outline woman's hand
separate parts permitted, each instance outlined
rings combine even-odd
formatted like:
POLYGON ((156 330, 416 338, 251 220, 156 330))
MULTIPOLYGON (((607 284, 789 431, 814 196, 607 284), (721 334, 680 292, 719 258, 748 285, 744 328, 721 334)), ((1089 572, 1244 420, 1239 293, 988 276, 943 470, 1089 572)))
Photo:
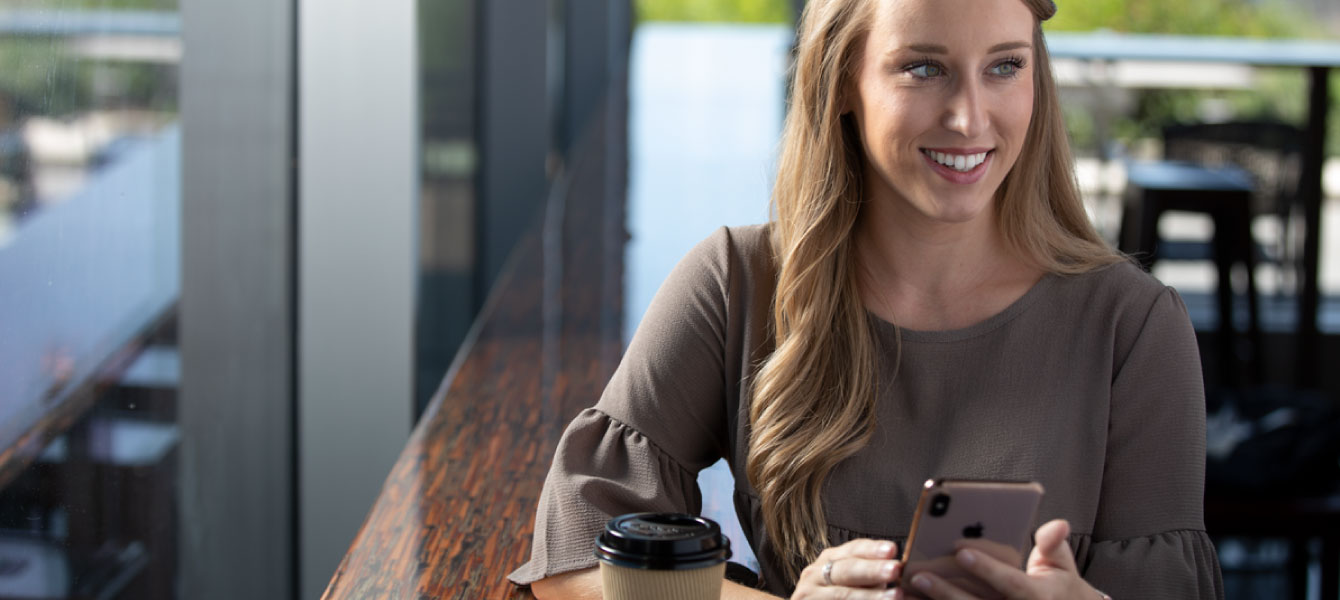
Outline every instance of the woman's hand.
MULTIPOLYGON (((1068 521, 1057 519, 1040 526, 1035 535, 1035 544, 1024 571, 975 549, 965 548, 959 551, 955 558, 960 566, 1010 600, 1057 600, 1061 599, 1100 600, 1105 596, 1090 586, 1080 576, 1074 561, 1073 552, 1067 542, 1070 529, 1068 521)), ((976 600, 977 596, 970 594, 943 578, 928 572, 914 575, 909 583, 911 591, 935 600, 976 600)))
POLYGON ((889 583, 896 579, 901 569, 901 563, 894 559, 896 546, 893 542, 866 539, 858 539, 839 546, 825 549, 814 562, 803 570, 791 599, 796 600, 824 599, 859 600, 879 600, 895 598, 895 590, 885 589, 889 583))

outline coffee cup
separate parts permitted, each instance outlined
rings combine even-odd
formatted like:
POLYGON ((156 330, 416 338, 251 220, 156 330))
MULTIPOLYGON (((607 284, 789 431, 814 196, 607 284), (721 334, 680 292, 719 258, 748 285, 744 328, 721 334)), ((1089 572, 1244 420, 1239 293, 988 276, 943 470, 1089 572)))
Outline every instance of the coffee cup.
POLYGON ((731 555, 729 541, 722 533, 718 524, 704 517, 674 513, 634 513, 620 516, 610 520, 596 541, 595 553, 600 563, 603 595, 606 600, 719 600, 726 564, 731 555))

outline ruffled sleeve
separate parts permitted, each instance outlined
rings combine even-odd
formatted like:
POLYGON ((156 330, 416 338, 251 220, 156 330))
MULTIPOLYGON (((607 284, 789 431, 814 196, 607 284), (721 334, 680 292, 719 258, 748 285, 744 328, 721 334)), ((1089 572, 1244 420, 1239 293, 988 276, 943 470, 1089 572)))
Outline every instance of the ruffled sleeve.
POLYGON ((1154 300, 1147 313, 1121 327, 1118 335, 1117 364, 1113 382, 1101 496, 1092 534, 1085 539, 1074 540, 1081 574, 1094 586, 1118 600, 1130 598, 1223 599, 1223 592, 1218 557, 1204 529, 1203 510, 1205 467, 1205 402, 1197 341, 1180 295, 1167 287, 1154 300))
POLYGON ((608 519, 624 513, 669 511, 696 514, 701 510, 701 494, 697 485, 697 473, 728 454, 726 354, 731 241, 729 232, 724 227, 698 245, 675 267, 652 301, 618 367, 595 407, 583 411, 569 426, 560 441, 541 495, 537 512, 530 561, 508 577, 521 586, 552 575, 595 566, 594 541, 608 519))
POLYGON ((531 560, 508 576, 515 584, 526 585, 551 575, 595 566, 594 540, 611 516, 632 512, 686 512, 696 514, 702 505, 695 474, 683 466, 640 432, 596 409, 586 409, 570 424, 559 445, 541 496, 535 524, 531 560))
POLYGON ((1117 600, 1132 598, 1202 599, 1223 597, 1220 568, 1212 542, 1203 530, 1180 530, 1120 540, 1095 540, 1086 535, 1072 536, 1078 567, 1090 584, 1117 600))

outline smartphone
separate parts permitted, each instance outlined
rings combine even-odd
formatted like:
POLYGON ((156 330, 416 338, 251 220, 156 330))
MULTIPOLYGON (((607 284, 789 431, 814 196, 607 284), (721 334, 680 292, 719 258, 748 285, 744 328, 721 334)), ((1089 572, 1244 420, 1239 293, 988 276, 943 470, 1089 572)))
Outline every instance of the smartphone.
MULTIPOLYGON (((980 549, 1005 562, 1022 567, 1035 522, 1038 507, 1044 492, 1043 486, 1036 482, 1018 482, 933 479, 926 482, 921 494, 902 558, 904 565, 901 580, 909 581, 916 573, 928 570, 982 598, 996 597, 1000 595, 962 569, 953 556, 964 545, 980 549)), ((909 593, 915 588, 906 586, 909 593)))

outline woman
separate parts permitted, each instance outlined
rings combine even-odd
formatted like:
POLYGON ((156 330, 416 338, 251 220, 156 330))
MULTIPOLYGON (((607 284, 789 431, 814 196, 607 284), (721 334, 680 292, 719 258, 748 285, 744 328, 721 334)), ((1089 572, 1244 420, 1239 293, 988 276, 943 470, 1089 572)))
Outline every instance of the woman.
MULTIPOLYGON (((663 285, 600 402, 573 421, 559 446, 538 513, 531 561, 511 576, 543 598, 599 598, 591 541, 609 516, 636 511, 698 512, 695 472, 724 456, 735 474, 736 511, 761 564, 763 589, 794 598, 974 597, 956 583, 927 574, 886 591, 900 571, 894 547, 906 537, 921 483, 932 477, 1040 481, 1048 491, 1025 569, 967 549, 956 557, 981 588, 1014 598, 1136 598, 1221 598, 1215 551, 1203 531, 1204 403, 1196 341, 1180 298, 1107 247, 1089 225, 1079 198, 1040 25, 1056 11, 1050 0, 809 0, 803 19, 770 225, 721 230, 689 253, 663 285)), ((723 598, 774 597, 728 583, 723 598)))

